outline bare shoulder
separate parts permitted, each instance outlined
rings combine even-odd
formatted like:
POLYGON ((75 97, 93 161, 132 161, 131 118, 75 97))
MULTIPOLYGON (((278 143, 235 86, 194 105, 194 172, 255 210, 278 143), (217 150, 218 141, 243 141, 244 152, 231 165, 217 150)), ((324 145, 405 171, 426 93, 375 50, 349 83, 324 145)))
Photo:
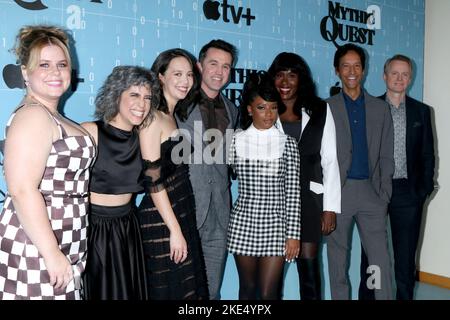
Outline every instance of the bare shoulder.
POLYGON ((94 138, 97 143, 98 139, 97 138, 98 134, 98 130, 97 126, 95 122, 84 122, 80 124, 93 138, 94 136, 94 138))
POLYGON ((54 140, 58 135, 58 130, 55 122, 47 110, 42 107, 34 105, 25 105, 17 110, 14 117, 11 122, 8 131, 8 137, 15 135, 31 138, 40 138, 54 140))
POLYGON ((54 122, 54 121, 48 111, 43 108, 45 107, 41 107, 34 105, 25 105, 17 110, 14 118, 13 123, 18 124, 22 124, 26 126, 31 125, 48 125, 54 122))
POLYGON ((162 123, 164 120, 163 113, 159 111, 155 111, 157 112, 154 112, 153 118, 150 123, 146 126, 140 129, 140 135, 154 134, 161 131, 161 127, 162 123))
POLYGON ((82 122, 80 125, 85 129, 92 135, 92 134, 97 132, 97 126, 95 122, 82 122))
MULTIPOLYGON (((34 150, 37 152, 35 148, 41 149, 44 153, 48 151, 53 141, 59 138, 59 133, 56 123, 48 111, 42 107, 34 105, 25 105, 17 110, 14 117, 11 122, 7 134, 7 141, 9 141, 11 146, 14 145, 19 145, 28 150, 34 150)), ((9 145, 7 142, 5 146, 9 145)))

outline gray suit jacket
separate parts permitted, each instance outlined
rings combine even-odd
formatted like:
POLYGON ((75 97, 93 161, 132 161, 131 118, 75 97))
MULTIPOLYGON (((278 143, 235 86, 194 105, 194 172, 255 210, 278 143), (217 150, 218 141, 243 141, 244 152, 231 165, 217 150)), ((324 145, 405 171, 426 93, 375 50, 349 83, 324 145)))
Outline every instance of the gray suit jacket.
POLYGON ((220 143, 216 153, 221 150, 222 154, 219 158, 220 163, 205 163, 205 159, 200 157, 207 145, 203 138, 205 132, 205 128, 202 119, 201 113, 197 105, 192 106, 192 110, 185 122, 180 121, 177 117, 178 128, 188 130, 194 150, 194 154, 189 165, 190 180, 192 185, 195 198, 197 227, 198 228, 202 227, 206 219, 209 208, 212 204, 218 214, 217 218, 222 227, 226 230, 228 226, 231 204, 230 180, 226 156, 228 152, 228 147, 231 142, 232 131, 236 126, 238 114, 238 108, 229 100, 221 94, 229 119, 227 130, 229 130, 229 135, 224 137, 220 143))
MULTIPOLYGON (((366 125, 368 149, 369 171, 370 179, 375 191, 382 200, 389 203, 392 192, 392 177, 394 172, 393 145, 394 142, 392 118, 388 104, 384 101, 370 95, 364 90, 366 113, 366 125)), ((345 104, 343 93, 342 92, 327 99, 329 104, 334 118, 336 129, 337 153, 340 171, 341 183, 344 187, 351 164, 352 156, 352 144, 351 133, 348 116, 345 104)))

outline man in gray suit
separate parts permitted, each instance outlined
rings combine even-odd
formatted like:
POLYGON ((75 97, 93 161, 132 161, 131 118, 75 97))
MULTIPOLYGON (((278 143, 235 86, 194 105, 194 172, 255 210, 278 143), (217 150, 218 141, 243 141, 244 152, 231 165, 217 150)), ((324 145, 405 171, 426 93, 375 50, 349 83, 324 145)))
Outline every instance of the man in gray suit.
POLYGON ((387 229, 387 208, 391 195, 394 168, 393 151, 393 127, 389 107, 387 103, 368 94, 362 87, 365 65, 365 52, 361 47, 351 44, 347 44, 338 48, 334 57, 334 68, 342 83, 342 92, 328 99, 335 122, 336 128, 337 151, 342 187, 342 215, 337 215, 336 230, 327 237, 327 247, 330 283, 332 299, 350 299, 350 291, 348 274, 351 231, 354 220, 373 272, 370 285, 375 289, 375 298, 385 300, 393 298, 390 257, 388 252, 387 229))
POLYGON ((199 102, 194 106, 185 122, 177 120, 179 128, 187 130, 194 148, 194 154, 189 166, 190 176, 196 203, 196 213, 197 227, 199 231, 206 268, 210 299, 215 300, 220 299, 220 289, 223 278, 226 260, 227 231, 230 212, 231 200, 229 172, 226 162, 227 147, 230 142, 232 132, 236 125, 238 112, 237 107, 220 92, 229 82, 231 69, 237 62, 237 49, 232 45, 220 39, 211 41, 200 50, 198 66, 202 77, 199 102))

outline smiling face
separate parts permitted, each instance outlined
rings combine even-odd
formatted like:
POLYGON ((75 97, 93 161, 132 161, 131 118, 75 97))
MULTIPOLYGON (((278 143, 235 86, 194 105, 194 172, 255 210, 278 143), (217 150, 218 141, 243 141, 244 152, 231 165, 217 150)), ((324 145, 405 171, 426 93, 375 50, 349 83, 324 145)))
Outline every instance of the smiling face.
POLYGON ((355 99, 360 93, 361 84, 364 74, 363 66, 360 57, 356 52, 351 50, 346 54, 340 58, 338 68, 336 69, 336 73, 341 80, 344 92, 355 99), (354 97, 355 93, 357 96, 354 97))
POLYGON ((229 53, 223 50, 215 48, 209 48, 202 62, 197 64, 201 73, 202 79, 201 87, 208 97, 215 98, 219 94, 221 90, 228 82, 232 66, 232 55, 229 53))
POLYGON ((146 86, 132 86, 123 92, 120 97, 119 108, 119 112, 110 122, 113 126, 126 131, 130 131, 134 128, 132 127, 141 125, 144 120, 147 116, 150 110, 151 96, 150 89, 146 86))
POLYGON ((411 82, 411 76, 412 72, 410 66, 406 61, 394 60, 390 62, 384 75, 384 79, 388 90, 393 93, 405 94, 408 87, 411 82))
POLYGON ((277 90, 280 94, 282 101, 286 104, 287 101, 293 100, 295 101, 297 97, 297 93, 299 80, 299 75, 289 70, 286 71, 279 71, 275 76, 275 86, 277 90))
POLYGON ((49 45, 43 47, 40 53, 37 65, 32 70, 22 65, 22 74, 27 86, 27 90, 28 94, 32 95, 39 101, 45 105, 52 107, 57 106, 60 98, 69 87, 71 78, 71 69, 67 58, 63 50, 58 45, 49 45))
POLYGON ((258 129, 263 130, 271 128, 274 124, 277 119, 278 115, 278 106, 277 102, 269 102, 265 100, 258 95, 250 104, 247 108, 248 112, 252 115, 253 123, 254 127, 258 129))
POLYGON ((189 62, 185 57, 176 57, 171 60, 164 74, 159 74, 159 78, 161 82, 165 98, 169 107, 169 109, 173 111, 173 109, 178 101, 184 99, 187 95, 189 91, 192 87, 194 82, 194 75, 191 64, 189 62))

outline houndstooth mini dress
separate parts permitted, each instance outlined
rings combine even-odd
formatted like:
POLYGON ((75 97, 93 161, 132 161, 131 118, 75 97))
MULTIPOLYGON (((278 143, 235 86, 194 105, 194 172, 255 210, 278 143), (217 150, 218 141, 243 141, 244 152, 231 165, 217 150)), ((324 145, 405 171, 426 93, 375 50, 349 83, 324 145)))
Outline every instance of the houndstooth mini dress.
POLYGON ((300 239, 300 186, 299 177, 300 163, 298 147, 294 139, 282 133, 274 127, 266 130, 258 130, 252 124, 247 130, 236 133, 233 137, 230 148, 229 159, 230 164, 238 180, 238 197, 232 208, 228 230, 227 248, 230 253, 247 256, 283 256, 285 252, 285 243, 287 239, 300 239))
MULTIPOLYGON (((60 138, 53 143, 39 188, 46 204, 49 220, 60 248, 70 261, 73 268, 74 278, 65 289, 56 290, 49 282, 49 277, 43 258, 26 234, 18 219, 11 197, 7 194, 0 216, 0 300, 23 299, 80 299, 81 280, 80 275, 84 269, 86 261, 87 237, 86 239, 88 195, 89 169, 97 152, 90 136, 68 136, 60 122, 41 104, 31 101, 25 103, 45 108, 56 123, 60 132, 60 138)), ((5 138, 8 129, 15 115, 14 111, 7 124, 5 138)))

